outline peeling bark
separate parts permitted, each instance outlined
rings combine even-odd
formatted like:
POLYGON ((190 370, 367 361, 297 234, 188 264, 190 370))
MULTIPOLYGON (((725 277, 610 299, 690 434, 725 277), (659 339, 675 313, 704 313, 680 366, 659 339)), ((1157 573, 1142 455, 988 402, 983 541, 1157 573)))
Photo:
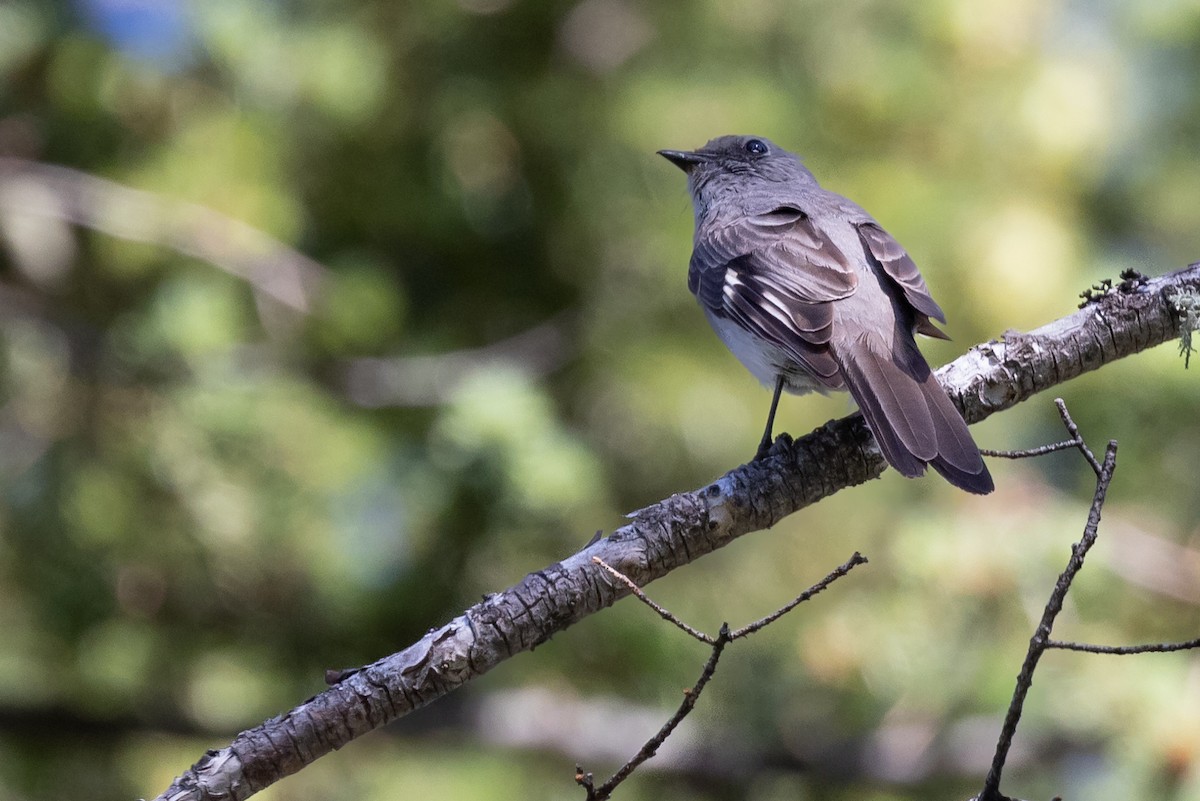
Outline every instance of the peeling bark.
MULTIPOLYGON (((614 603, 630 591, 591 560, 596 556, 642 586, 752 531, 768 528, 783 518, 842 489, 878 477, 886 465, 859 414, 832 421, 795 442, 781 436, 765 460, 736 468, 702 489, 675 495, 631 515, 631 522, 561 562, 526 576, 520 583, 482 601, 411 646, 348 675, 331 688, 286 713, 238 735, 229 746, 207 753, 158 797, 159 801, 242 800, 355 738, 435 700, 522 651, 529 650, 579 620, 614 603)), ((1200 262, 1174 274, 1144 282, 1129 280, 1087 303, 1080 311, 1027 334, 1009 332, 1000 340, 978 345, 937 374, 968 422, 976 422, 1076 376, 1178 336, 1180 318, 1170 298, 1182 290, 1200 293, 1200 262)))

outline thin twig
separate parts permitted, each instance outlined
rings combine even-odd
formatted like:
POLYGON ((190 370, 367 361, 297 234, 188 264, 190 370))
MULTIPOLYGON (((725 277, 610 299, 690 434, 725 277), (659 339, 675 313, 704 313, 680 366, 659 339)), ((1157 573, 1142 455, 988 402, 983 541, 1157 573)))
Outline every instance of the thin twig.
POLYGON ((848 573, 855 567, 868 562, 867 558, 856 551, 849 560, 830 573, 826 577, 784 606, 767 616, 755 622, 738 629, 730 635, 730 639, 735 640, 753 634, 786 614, 803 602, 825 589, 835 581, 848 573))
POLYGON ((1079 444, 1072 440, 1068 440, 1024 450, 1002 450, 980 449, 981 455, 991 457, 1013 459, 1033 458, 1055 452, 1077 448, 1079 444))
POLYGON ((613 791, 643 763, 652 757, 695 706, 701 693, 714 674, 724 648, 733 640, 747 636, 765 627, 826 588, 858 565, 867 563, 867 559, 856 551, 849 560, 783 607, 763 618, 731 633, 727 623, 723 623, 716 638, 701 632, 686 624, 676 616, 647 597, 640 587, 628 577, 595 556, 593 561, 626 586, 634 596, 652 609, 661 617, 692 637, 711 646, 711 651, 700 676, 694 685, 684 691, 684 698, 677 710, 652 738, 608 780, 597 788, 594 783, 594 776, 577 764, 574 778, 575 782, 586 790, 586 801, 603 801, 610 798, 613 791))
POLYGON ((1156 643, 1127 646, 1108 646, 1053 640, 1047 640, 1045 644, 1047 649, 1058 649, 1100 654, 1121 655, 1127 655, 1149 653, 1166 653, 1200 648, 1200 638, 1177 643, 1156 643))
POLYGON ((1101 467, 1094 454, 1083 439, 1062 398, 1056 398, 1054 402, 1071 439, 1029 449, 1017 450, 1002 450, 980 449, 982 455, 991 457, 1013 459, 1033 458, 1065 450, 1078 449, 1098 476, 1100 473, 1101 467))
POLYGON ((247 282, 258 293, 305 314, 312 312, 322 286, 328 281, 328 270, 312 258, 259 229, 205 206, 131 187, 72 168, 8 157, 0 157, 0 178, 7 190, 0 194, 0 214, 34 216, 62 220, 127 240, 156 244, 202 260, 247 282))
MULTIPOLYGON (((1054 401, 1063 422, 1076 445, 1090 465, 1098 478, 1102 476, 1102 467, 1091 450, 1083 439, 1062 398, 1056 398, 1054 401)), ((1110 441, 1110 448, 1115 449, 1115 443, 1110 441)), ((1111 481, 1111 474, 1108 480, 1111 481)))
POLYGON ((648 597, 636 583, 598 557, 593 557, 592 561, 600 566, 629 588, 632 594, 639 600, 655 611, 660 617, 669 622, 693 638, 710 645, 714 645, 716 640, 706 633, 697 630, 685 623, 668 610, 659 605, 648 597))
POLYGON ((1097 472, 1097 482, 1087 522, 1081 540, 1074 545, 1067 567, 1059 577, 1045 608, 1043 616, 1030 642, 1002 728, 993 761, 978 801, 1005 801, 999 790, 1001 774, 1021 716, 1025 699, 1032 684, 1033 675, 1042 654, 1047 650, 1054 621, 1061 609, 1072 582, 1082 567, 1087 554, 1097 538, 1101 512, 1116 466, 1117 442, 1109 441, 1102 466, 1096 462, 1095 457, 1085 444, 1062 399, 1055 400, 1064 423, 1080 451, 1097 472))
POLYGON ((684 698, 677 710, 652 738, 645 743, 635 756, 628 761, 607 781, 593 792, 588 792, 588 801, 602 801, 611 797, 613 790, 633 773, 636 768, 655 755, 660 747, 694 707, 702 691, 714 674, 722 652, 731 639, 727 624, 723 624, 717 637, 712 644, 712 650, 699 678, 691 688, 684 690, 684 698))

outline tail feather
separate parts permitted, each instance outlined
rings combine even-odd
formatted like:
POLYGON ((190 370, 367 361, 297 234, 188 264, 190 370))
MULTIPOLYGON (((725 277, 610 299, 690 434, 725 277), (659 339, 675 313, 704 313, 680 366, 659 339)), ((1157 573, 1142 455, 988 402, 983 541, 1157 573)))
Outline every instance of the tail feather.
POLYGON ((886 460, 899 472, 908 477, 921 476, 929 465, 953 485, 973 493, 986 494, 994 489, 993 481, 965 423, 914 344, 893 356, 867 341, 859 340, 835 350, 847 384, 875 437, 886 460))

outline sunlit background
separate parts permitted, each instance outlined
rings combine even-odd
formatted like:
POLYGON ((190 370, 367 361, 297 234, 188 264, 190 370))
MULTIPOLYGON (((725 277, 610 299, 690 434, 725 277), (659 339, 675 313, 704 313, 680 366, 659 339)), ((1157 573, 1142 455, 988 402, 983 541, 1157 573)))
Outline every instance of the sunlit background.
MULTIPOLYGON (((642 3, 626 0, 538 3, 515 0, 4 0, 0 11, 0 799, 152 798, 206 750, 321 691, 323 670, 369 663, 623 522, 622 514, 706 482, 752 455, 769 397, 711 334, 684 281, 693 219, 682 175, 653 151, 697 146, 719 133, 761 133, 801 153, 825 185, 857 199, 912 252, 949 317, 953 341, 924 347, 936 365, 1010 329, 1027 330, 1073 311, 1080 291, 1128 266, 1159 275, 1200 259, 1200 5, 1189 0, 1107 3, 986 0, 642 3)), ((728 654, 694 717, 617 796, 626 799, 964 799, 979 790, 1028 637, 1086 516, 1092 478, 1079 457, 1067 453, 1032 463, 993 463, 998 492, 975 499, 934 478, 908 482, 891 472, 662 579, 650 592, 691 624, 711 631, 767 614, 860 549, 872 564, 728 654)), ((604 776, 660 726, 708 654, 628 599, 387 730, 370 735, 261 794, 262 799, 583 798, 571 780, 576 762, 604 776)), ((1169 344, 1059 388, 1094 447, 1120 439, 1120 464, 1098 544, 1055 634, 1109 644, 1189 639, 1200 635, 1200 384, 1169 344)), ((1003 790, 1021 798, 1200 799, 1200 656, 1180 654, 1115 658, 1055 652, 1043 659, 1003 790)), ((981 446, 1015 449, 1062 438, 1050 395, 975 427, 981 446)), ((800 434, 852 408, 839 397, 784 400, 780 427, 800 434)))

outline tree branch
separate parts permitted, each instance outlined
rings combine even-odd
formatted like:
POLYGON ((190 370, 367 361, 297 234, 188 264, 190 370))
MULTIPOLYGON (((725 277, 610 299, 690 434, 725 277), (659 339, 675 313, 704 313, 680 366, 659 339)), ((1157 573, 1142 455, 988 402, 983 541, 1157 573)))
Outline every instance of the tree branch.
MULTIPOLYGON (((285 714, 238 735, 230 745, 208 753, 158 797, 163 801, 239 801, 358 737, 431 702, 630 593, 592 559, 596 556, 643 586, 749 532, 771 527, 783 518, 838 491, 878 476, 886 466, 860 415, 834 420, 797 441, 781 435, 765 460, 736 468, 702 489, 676 495, 631 515, 631 522, 561 562, 531 574, 516 585, 488 598, 407 648, 348 675, 336 685, 285 714)), ((969 422, 976 422, 1067 380, 1179 336, 1181 317, 1172 297, 1200 291, 1199 264, 1150 281, 1130 280, 1089 300, 1080 311, 1027 334, 1008 332, 1002 340, 981 344, 939 371, 937 376, 969 422)))
POLYGON ((651 599, 629 578, 597 558, 596 562, 617 580, 628 587, 633 594, 662 618, 693 638, 712 647, 710 655, 697 682, 690 688, 684 690, 684 699, 675 713, 612 777, 597 787, 592 773, 584 771, 581 766, 576 766, 575 781, 586 790, 586 801, 604 801, 610 798, 614 790, 642 764, 654 756, 683 720, 691 713, 704 689, 713 676, 725 647, 734 640, 745 638, 776 621, 799 605, 826 589, 835 581, 845 576, 855 567, 867 563, 867 559, 856 551, 849 560, 831 572, 823 579, 771 614, 731 632, 727 623, 722 624, 716 637, 697 630, 651 599))
POLYGON ((318 288, 328 280, 326 268, 306 255, 251 225, 207 207, 134 188, 68 167, 0 156, 0 215, 28 215, 64 221, 132 241, 154 243, 207 262, 249 283, 257 297, 264 296, 296 311, 310 314, 318 288))
POLYGON ((1004 766, 1023 711, 1023 706, 1040 659, 1049 647, 1050 637, 1055 620, 1062 609, 1073 580, 1082 568, 1088 553, 1098 537, 1101 514, 1116 467, 1117 442, 1110 439, 1102 463, 1099 462, 1080 434, 1062 399, 1055 400, 1064 424, 1072 437, 1072 442, 1096 473, 1097 481, 1087 521, 1082 537, 1072 548, 1071 556, 1066 567, 1060 575, 1046 605, 1040 622, 1032 637, 1019 673, 1011 702, 1002 727, 992 764, 987 775, 983 789, 974 801, 1011 801, 1000 793, 999 787, 1004 766))
POLYGON ((1200 638, 1176 643, 1155 643, 1127 646, 1107 646, 1048 639, 1045 643, 1046 649, 1056 649, 1076 651, 1096 654, 1119 655, 1130 655, 1150 653, 1170 653, 1185 650, 1194 650, 1200 648, 1200 638))

